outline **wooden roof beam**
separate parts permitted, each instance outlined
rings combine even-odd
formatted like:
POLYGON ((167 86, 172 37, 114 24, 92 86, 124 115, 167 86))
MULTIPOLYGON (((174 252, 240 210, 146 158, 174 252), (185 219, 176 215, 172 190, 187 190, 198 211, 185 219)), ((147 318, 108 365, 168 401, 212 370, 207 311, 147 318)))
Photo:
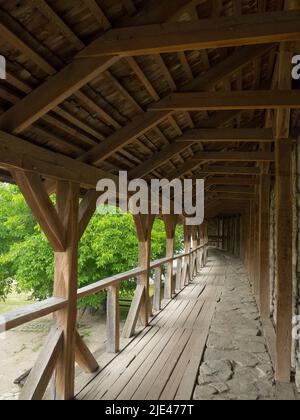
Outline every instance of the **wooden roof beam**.
POLYGON ((92 43, 88 48, 78 54, 78 58, 102 57, 107 55, 134 56, 152 54, 169 53, 181 51, 206 49, 269 43, 298 40, 300 36, 300 11, 283 11, 246 15, 232 18, 226 17, 188 22, 170 23, 162 25, 150 25, 133 28, 115 29, 108 32, 101 38, 92 43))
POLYGON ((258 196, 254 193, 252 194, 231 193, 233 192, 226 193, 222 192, 223 193, 213 192, 208 192, 204 195, 208 198, 210 198, 220 200, 239 200, 244 201, 253 199, 258 196))
POLYGON ((175 93, 164 99, 157 104, 153 104, 148 109, 152 111, 165 111, 184 112, 188 111, 219 110, 225 110, 278 109, 292 108, 296 109, 300 108, 300 90, 279 90, 277 91, 237 91, 213 92, 175 93))
POLYGON ((13 135, 0 131, 0 165, 12 169, 19 169, 30 172, 37 173, 47 178, 54 180, 60 180, 78 183, 84 188, 91 189, 95 189, 99 179, 107 178, 118 182, 118 178, 113 175, 102 170, 57 153, 48 150, 32 144, 13 135))
POLYGON ((213 189, 209 190, 209 192, 214 193, 230 193, 228 194, 235 193, 243 194, 250 195, 248 194, 252 195, 255 193, 254 188, 250 186, 248 187, 236 185, 229 186, 223 185, 225 186, 220 185, 222 186, 216 185, 218 186, 213 187, 213 189))
POLYGON ((202 177, 212 175, 260 175, 260 168, 254 167, 238 167, 234 166, 232 167, 227 165, 221 166, 205 166, 199 169, 196 168, 200 167, 200 162, 191 162, 189 161, 184 164, 175 171, 174 171, 168 175, 168 179, 173 179, 178 178, 194 170, 198 169, 197 170, 197 175, 202 177))
POLYGON ((208 186, 216 185, 220 186, 221 185, 226 186, 224 185, 243 186, 252 186, 257 185, 259 184, 259 180, 255 177, 245 177, 241 178, 235 177, 228 177, 224 176, 226 177, 212 177, 205 180, 205 185, 208 186))
POLYGON ((199 142, 203 143, 214 142, 256 142, 254 143, 263 142, 274 142, 274 134, 272 129, 260 129, 244 128, 240 129, 232 128, 208 129, 199 129, 194 129, 190 130, 185 133, 176 141, 177 143, 188 142, 199 142))
POLYGON ((271 152, 243 152, 235 151, 233 152, 200 152, 196 153, 192 159, 192 161, 227 161, 252 162, 263 161, 263 162, 267 161, 271 162, 275 161, 275 154, 271 152))

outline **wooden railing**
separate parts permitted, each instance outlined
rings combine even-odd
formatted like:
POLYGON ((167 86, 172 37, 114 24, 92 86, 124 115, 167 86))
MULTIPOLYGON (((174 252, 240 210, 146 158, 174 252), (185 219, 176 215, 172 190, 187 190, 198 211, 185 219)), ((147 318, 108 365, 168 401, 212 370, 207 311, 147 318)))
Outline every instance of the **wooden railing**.
MULTIPOLYGON (((172 269, 172 297, 181 291, 192 279, 206 263, 208 242, 189 252, 155 261, 150 264, 150 274, 154 279, 154 290, 153 303, 150 313, 160 311, 163 298, 162 268, 177 261, 177 266, 174 278, 172 269)), ((145 275, 149 270, 138 267, 127 272, 110 277, 79 289, 76 296, 78 300, 98 293, 107 290, 107 337, 106 344, 108 352, 120 352, 120 315, 119 292, 121 283, 145 275)), ((33 373, 26 383, 21 395, 22 399, 38 399, 43 396, 55 368, 55 362, 54 355, 58 353, 63 345, 62 331, 56 330, 42 352, 33 369, 33 373), (47 347, 48 352, 44 351, 47 347)), ((52 297, 47 300, 22 308, 0 316, 0 333, 11 330, 19 326, 57 312, 68 306, 68 301, 57 297, 52 297)), ((145 298, 150 303, 150 299, 145 292, 145 287, 138 282, 126 322, 122 333, 124 338, 131 338, 135 332, 141 306, 145 298)), ((88 372, 97 370, 99 366, 76 331, 76 345, 81 350, 76 355, 76 362, 88 372), (84 363, 80 363, 84 354, 84 363)))

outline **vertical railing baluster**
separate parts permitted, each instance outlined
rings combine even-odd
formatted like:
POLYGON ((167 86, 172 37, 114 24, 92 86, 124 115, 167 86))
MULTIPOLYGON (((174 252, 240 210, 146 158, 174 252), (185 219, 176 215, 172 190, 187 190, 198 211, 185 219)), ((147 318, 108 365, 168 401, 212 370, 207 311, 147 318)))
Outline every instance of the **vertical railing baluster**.
POLYGON ((108 288, 107 299, 107 351, 110 353, 116 353, 120 351, 120 317, 119 294, 119 285, 113 285, 108 288))

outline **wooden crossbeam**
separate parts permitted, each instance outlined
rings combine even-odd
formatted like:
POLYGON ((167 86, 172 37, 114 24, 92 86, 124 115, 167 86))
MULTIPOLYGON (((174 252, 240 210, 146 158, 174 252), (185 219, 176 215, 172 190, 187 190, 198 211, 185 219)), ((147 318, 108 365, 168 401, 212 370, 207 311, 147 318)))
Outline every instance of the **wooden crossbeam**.
POLYGON ((197 171, 198 174, 208 174, 229 175, 259 175, 260 173, 260 169, 256 167, 250 167, 224 166, 206 166, 201 169, 201 170, 197 171))
POLYGON ((32 144, 15 136, 0 131, 0 163, 9 168, 16 169, 20 169, 37 174, 40 174, 48 178, 55 180, 62 180, 76 182, 89 189, 95 189, 99 179, 105 178, 117 180, 114 176, 99 169, 60 154, 53 152, 32 144))
POLYGON ((240 200, 245 201, 254 199, 257 196, 254 194, 250 194, 232 193, 233 192, 226 193, 222 192, 222 193, 209 192, 205 194, 207 198, 211 198, 221 200, 240 200))
POLYGON ((266 109, 282 109, 289 108, 300 109, 300 94, 299 90, 275 90, 273 91, 243 91, 209 92, 175 93, 164 99, 157 104, 153 104, 148 109, 152 111, 174 111, 178 112, 212 110, 210 111, 221 110, 237 110, 266 109))
POLYGON ((41 400, 43 397, 47 388, 55 368, 58 359, 63 349, 63 333, 61 329, 54 329, 50 334, 48 340, 39 356, 37 361, 28 378, 20 394, 20 400, 41 400))
POLYGON ((212 177, 205 180, 205 184, 206 186, 217 185, 242 185, 249 186, 258 185, 259 182, 257 178, 251 177, 245 177, 241 178, 235 177, 229 177, 223 176, 225 177, 212 177))
POLYGON ((84 58, 99 57, 114 54, 122 56, 133 56, 176 52, 181 51, 228 47, 246 45, 261 44, 284 41, 293 41, 299 39, 300 33, 299 20, 300 22, 300 14, 297 10, 290 12, 277 12, 248 15, 230 18, 226 17, 221 18, 188 22, 172 23, 161 25, 142 26, 135 28, 114 29, 105 34, 101 39, 96 41, 78 55, 78 58, 84 58))
POLYGON ((268 161, 275 161, 275 157, 274 153, 270 152, 198 152, 193 156, 192 161, 242 161, 249 162, 256 161, 254 162, 261 161, 265 162, 268 161))
POLYGON ((230 142, 234 141, 241 142, 274 142, 274 134, 272 129, 259 129, 243 128, 241 129, 223 128, 220 129, 192 129, 185 133, 179 138, 177 140, 178 143, 185 142, 201 142, 205 143, 210 142, 230 142))
POLYGON ((242 186, 234 185, 229 186, 225 185, 216 185, 218 186, 214 186, 213 189, 210 190, 210 192, 217 193, 232 193, 249 194, 253 195, 255 191, 254 192, 254 188, 242 186))
POLYGON ((255 167, 241 167, 219 166, 206 166, 200 169, 196 169, 200 165, 200 161, 192 162, 188 161, 180 167, 168 175, 168 179, 174 179, 182 176, 194 170, 197 171, 197 176, 221 175, 260 175, 260 169, 255 167))

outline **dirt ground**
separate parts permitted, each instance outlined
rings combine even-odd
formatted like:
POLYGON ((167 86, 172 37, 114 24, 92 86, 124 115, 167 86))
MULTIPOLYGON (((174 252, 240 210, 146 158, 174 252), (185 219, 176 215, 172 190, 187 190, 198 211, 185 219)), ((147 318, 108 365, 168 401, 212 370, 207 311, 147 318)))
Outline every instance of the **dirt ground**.
MULTIPOLYGON (((52 317, 46 317, 22 326, 7 333, 0 334, 0 399, 14 397, 19 392, 20 388, 16 385, 14 385, 14 381, 27 371, 32 368, 46 340, 52 325, 52 317)), ((80 332, 91 351, 94 352, 98 349, 103 346, 106 338, 106 315, 99 313, 96 315, 85 314, 80 323, 80 332)), ((19 307, 25 306, 31 303, 25 296, 14 294, 9 297, 8 301, 4 303, 0 302, 0 314, 13 310, 19 307)))

